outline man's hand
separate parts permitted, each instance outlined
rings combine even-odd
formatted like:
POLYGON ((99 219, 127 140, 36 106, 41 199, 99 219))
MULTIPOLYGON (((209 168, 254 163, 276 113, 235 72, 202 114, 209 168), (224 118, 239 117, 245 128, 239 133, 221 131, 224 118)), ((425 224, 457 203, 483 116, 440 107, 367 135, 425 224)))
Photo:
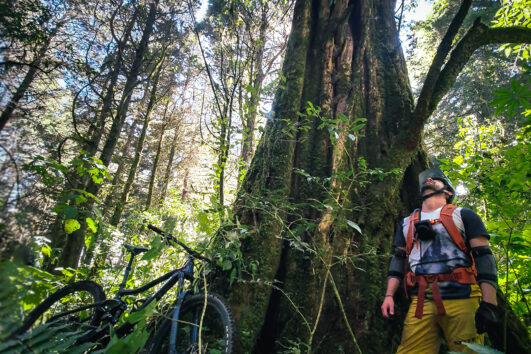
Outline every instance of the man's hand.
POLYGON ((485 301, 481 301, 480 305, 475 315, 475 322, 478 335, 486 332, 490 334, 494 330, 496 330, 500 322, 497 315, 497 307, 494 305, 485 301))
POLYGON ((394 300, 392 296, 386 296, 381 306, 382 315, 387 319, 391 318, 389 317, 393 315, 394 315, 394 300))

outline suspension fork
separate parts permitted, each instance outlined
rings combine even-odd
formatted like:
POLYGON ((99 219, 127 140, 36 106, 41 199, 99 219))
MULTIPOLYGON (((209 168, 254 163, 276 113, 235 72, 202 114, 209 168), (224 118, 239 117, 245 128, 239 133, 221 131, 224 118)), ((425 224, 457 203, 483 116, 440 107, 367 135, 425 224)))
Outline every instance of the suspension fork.
MULTIPOLYGON (((169 354, 177 354, 176 348, 176 344, 178 328, 178 322, 181 306, 184 300, 184 297, 188 294, 189 290, 183 290, 184 280, 186 275, 193 277, 193 259, 190 258, 184 268, 179 278, 177 290, 177 298, 173 312, 171 320, 170 342, 169 345, 169 354)), ((192 332, 197 332, 194 325, 194 329, 192 332)))

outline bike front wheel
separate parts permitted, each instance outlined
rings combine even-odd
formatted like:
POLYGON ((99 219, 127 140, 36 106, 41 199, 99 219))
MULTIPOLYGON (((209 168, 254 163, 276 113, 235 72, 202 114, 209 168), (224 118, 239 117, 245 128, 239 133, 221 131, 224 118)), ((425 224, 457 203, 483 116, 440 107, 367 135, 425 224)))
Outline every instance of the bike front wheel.
POLYGON ((102 312, 97 310, 95 304, 105 301, 106 296, 101 286, 95 282, 89 281, 80 281, 69 285, 59 290, 48 297, 31 312, 26 317, 21 327, 10 335, 15 336, 20 335, 35 328, 44 323, 50 324, 53 326, 65 326, 60 331, 70 331, 75 332, 86 331, 95 328, 101 320, 102 312))
POLYGON ((170 348, 172 318, 173 310, 169 311, 165 319, 156 330, 154 337, 148 343, 148 353, 195 353, 218 353, 229 354, 236 351, 235 347, 237 343, 237 331, 233 316, 224 300, 217 295, 211 294, 196 294, 184 299, 177 322, 177 334, 175 340, 175 347, 170 348))

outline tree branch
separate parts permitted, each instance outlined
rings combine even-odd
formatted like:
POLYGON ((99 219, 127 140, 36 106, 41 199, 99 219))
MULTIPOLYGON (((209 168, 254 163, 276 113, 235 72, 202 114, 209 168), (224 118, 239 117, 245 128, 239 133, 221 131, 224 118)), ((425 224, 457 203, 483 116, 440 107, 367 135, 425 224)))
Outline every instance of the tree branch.
POLYGON ((424 122, 429 116, 428 110, 435 86, 446 58, 451 50, 452 44, 455 37, 461 27, 473 0, 464 0, 461 5, 457 13, 453 19, 437 50, 436 54, 430 67, 416 105, 414 115, 414 134, 419 133, 424 122))
POLYGON ((470 6, 471 0, 464 0, 458 12, 452 21, 438 49, 427 75, 413 114, 407 148, 414 149, 417 145, 423 125, 434 111, 441 99, 455 82, 456 78, 477 48, 487 44, 516 43, 531 43, 531 29, 523 27, 490 28, 480 22, 479 17, 452 51, 449 60, 444 64, 446 58, 451 49, 454 38, 462 24, 470 6))
POLYGON ((472 55, 475 50, 484 45, 491 44, 518 43, 531 43, 531 28, 520 27, 490 28, 480 22, 479 17, 452 52, 449 60, 440 74, 433 91, 432 97, 429 103, 426 119, 431 115, 444 95, 445 95, 454 83, 457 77, 472 55))

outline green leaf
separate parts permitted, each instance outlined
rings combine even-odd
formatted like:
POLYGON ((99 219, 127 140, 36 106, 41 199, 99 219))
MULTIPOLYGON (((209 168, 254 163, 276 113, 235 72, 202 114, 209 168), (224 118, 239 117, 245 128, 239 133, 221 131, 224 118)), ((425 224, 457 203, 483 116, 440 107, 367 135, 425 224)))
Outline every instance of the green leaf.
POLYGON ((351 128, 352 133, 353 132, 361 130, 365 125, 366 124, 359 124, 351 128))
POLYGON ((84 190, 78 189, 73 189, 73 191, 75 191, 81 194, 82 194, 87 197, 92 199, 99 204, 101 204, 101 202, 96 196, 91 193, 88 192, 84 190))
POLYGON ((222 269, 224 270, 228 270, 232 268, 232 262, 229 260, 224 260, 222 263, 222 269))
POLYGON ((130 323, 134 324, 144 319, 154 311, 156 305, 156 301, 153 301, 143 309, 139 311, 132 313, 127 317, 127 321, 130 323))
POLYGON ((337 114, 339 119, 340 119, 344 122, 347 122, 348 120, 348 119, 343 113, 339 113, 337 114))
POLYGON ((519 82, 515 79, 513 79, 512 81, 511 79, 510 86, 513 91, 518 91, 520 87, 520 86, 519 82))
POLYGON ((98 175, 92 175, 92 178, 93 182, 97 184, 101 184, 103 182, 103 178, 101 177, 96 176, 98 175))
POLYGON ((70 194, 68 195, 67 195, 63 197, 58 201, 61 203, 65 203, 66 201, 75 199, 79 197, 79 195, 75 194, 70 194))
POLYGON ((229 284, 230 286, 232 285, 234 280, 236 276, 236 267, 234 267, 231 272, 229 280, 229 284))
POLYGON ((70 234, 77 230, 81 228, 81 226, 77 220, 73 219, 69 219, 65 221, 65 223, 64 228, 66 233, 69 234, 70 234))
POLYGON ((51 249, 48 245, 44 245, 46 246, 41 247, 41 252, 48 257, 51 257, 51 249))
POLYGON ((86 202, 87 200, 87 198, 85 196, 81 195, 79 195, 75 200, 77 204, 82 204, 86 202))
POLYGON ((479 354, 503 354, 503 353, 493 348, 483 345, 480 344, 463 342, 462 344, 463 344, 474 351, 479 354))
POLYGON ((149 260, 159 256, 159 255, 161 251, 164 246, 164 243, 159 236, 152 239, 150 250, 145 253, 142 257, 141 259, 144 260, 149 260))
POLYGON ((361 234, 362 234, 361 227, 360 229, 359 225, 354 222, 350 220, 346 220, 347 225, 351 227, 357 231, 361 234))
POLYGON ((94 233, 96 233, 98 229, 96 224, 92 218, 88 217, 87 216, 86 221, 87 225, 90 230, 94 233))
POLYGON ((87 232, 87 234, 85 238, 85 245, 87 249, 90 249, 95 239, 94 235, 95 234, 91 232, 87 232))

